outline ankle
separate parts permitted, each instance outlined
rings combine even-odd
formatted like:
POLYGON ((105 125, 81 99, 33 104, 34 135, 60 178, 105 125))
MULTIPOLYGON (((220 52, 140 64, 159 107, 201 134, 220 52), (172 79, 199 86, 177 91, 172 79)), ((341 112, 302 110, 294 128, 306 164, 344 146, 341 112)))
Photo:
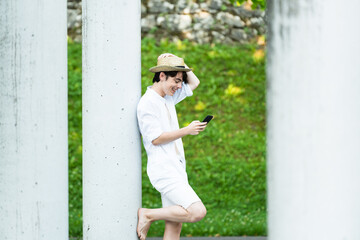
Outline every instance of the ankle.
POLYGON ((152 216, 151 211, 151 209, 144 208, 142 209, 143 211, 143 215, 145 218, 146 219, 150 222, 154 222, 155 221, 152 216))

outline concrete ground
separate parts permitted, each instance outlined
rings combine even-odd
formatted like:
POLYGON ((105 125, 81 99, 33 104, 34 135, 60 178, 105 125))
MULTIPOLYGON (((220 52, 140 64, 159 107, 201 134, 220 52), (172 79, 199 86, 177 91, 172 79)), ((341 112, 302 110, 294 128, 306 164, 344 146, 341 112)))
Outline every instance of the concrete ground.
MULTIPOLYGON (((181 237, 180 240, 267 240, 267 237, 243 237, 245 236, 239 237, 230 237, 222 236, 220 237, 181 237)), ((148 237, 147 240, 162 240, 162 237, 148 237)), ((68 240, 80 240, 83 238, 71 238, 68 240)))
MULTIPOLYGON (((180 240, 267 240, 267 237, 181 237, 180 240)), ((162 238, 160 237, 150 237, 146 239, 149 240, 162 240, 162 238)))

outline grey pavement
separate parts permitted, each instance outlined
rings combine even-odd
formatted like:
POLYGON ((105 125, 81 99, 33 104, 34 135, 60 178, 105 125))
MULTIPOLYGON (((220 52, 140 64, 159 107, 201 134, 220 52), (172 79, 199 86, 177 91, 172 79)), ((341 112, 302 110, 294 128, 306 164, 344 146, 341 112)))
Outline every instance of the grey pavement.
MULTIPOLYGON (((219 237, 181 237, 180 240, 267 240, 267 237, 253 237, 248 236, 236 237, 229 237, 221 236, 219 237)), ((162 240, 162 238, 160 237, 150 237, 146 239, 149 240, 162 240)))
MULTIPOLYGON (((251 236, 240 236, 242 237, 233 236, 231 237, 221 236, 219 237, 181 237, 180 240, 267 240, 267 237, 261 237, 255 236, 257 237, 251 236)), ((147 240, 162 240, 162 237, 148 237, 147 240)), ((83 238, 71 238, 68 240, 80 240, 83 238)))

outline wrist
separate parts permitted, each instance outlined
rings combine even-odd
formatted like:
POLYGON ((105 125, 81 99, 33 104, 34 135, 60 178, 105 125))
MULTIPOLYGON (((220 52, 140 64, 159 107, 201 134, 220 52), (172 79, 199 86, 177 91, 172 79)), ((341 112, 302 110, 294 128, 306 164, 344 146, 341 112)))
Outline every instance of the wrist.
POLYGON ((187 126, 182 128, 183 134, 181 135, 185 136, 190 134, 189 129, 189 125, 187 126))

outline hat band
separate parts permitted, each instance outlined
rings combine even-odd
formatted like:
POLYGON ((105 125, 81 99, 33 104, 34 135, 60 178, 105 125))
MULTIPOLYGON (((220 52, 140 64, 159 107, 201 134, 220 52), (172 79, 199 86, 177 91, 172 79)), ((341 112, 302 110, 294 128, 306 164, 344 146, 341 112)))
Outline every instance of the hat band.
POLYGON ((174 67, 185 68, 185 66, 184 66, 176 66, 174 67))

